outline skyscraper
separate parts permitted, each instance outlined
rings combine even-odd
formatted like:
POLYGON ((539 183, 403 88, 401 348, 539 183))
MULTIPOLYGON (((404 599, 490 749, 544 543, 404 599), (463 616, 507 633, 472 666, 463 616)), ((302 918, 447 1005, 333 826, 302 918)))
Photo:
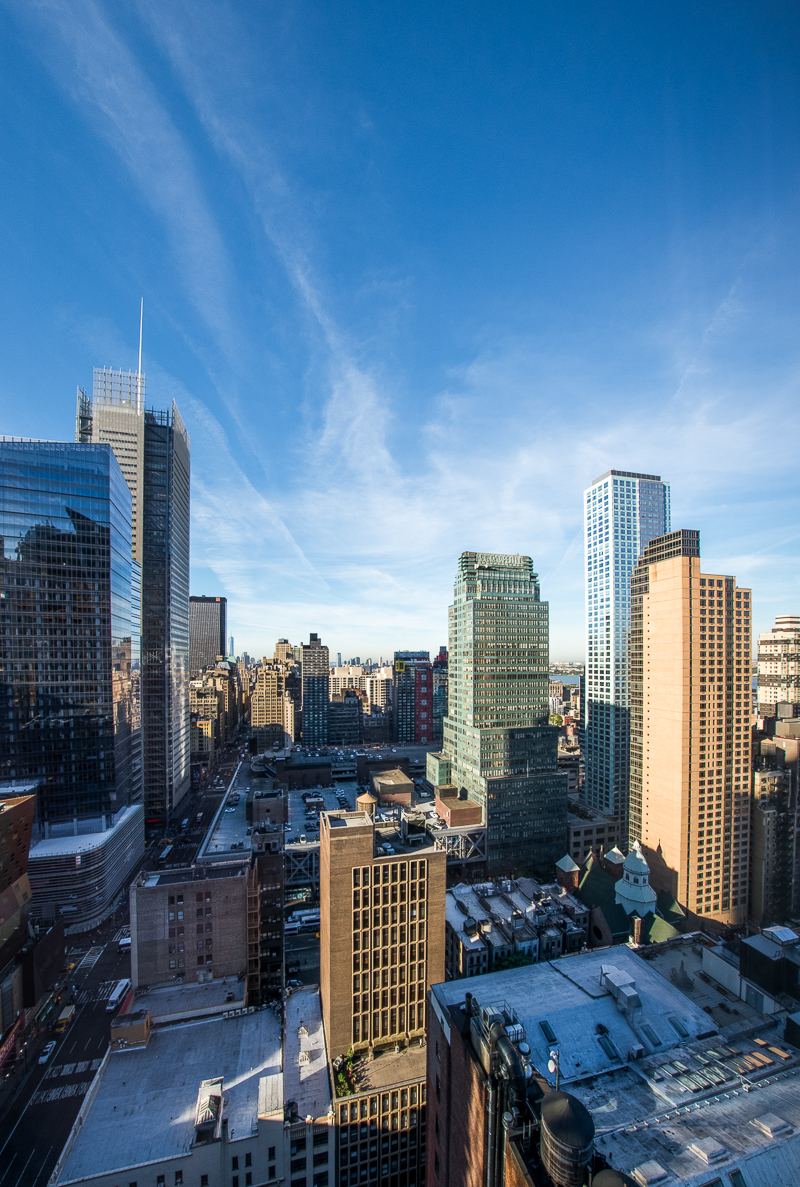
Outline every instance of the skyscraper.
POLYGON ((447 713, 448 702, 447 697, 448 667, 448 655, 446 647, 442 646, 439 653, 432 662, 433 714, 433 742, 439 742, 443 741, 443 721, 447 713))
POLYGON ((316 633, 310 633, 309 645, 302 644, 301 676, 302 686, 302 738, 305 745, 326 745, 328 740, 329 668, 329 649, 324 646, 316 633))
POLYGON ((652 540, 641 556, 631 582, 631 627, 630 696, 631 718, 630 841, 641 840, 650 869, 652 887, 669 894, 692 913, 722 924, 741 924, 746 919, 750 804, 750 591, 737 588, 734 577, 700 573, 698 532, 676 531, 652 540))
POLYGON ((393 739, 402 743, 427 744, 433 742, 433 700, 432 667, 428 651, 395 651, 394 656, 393 722, 393 739))
POLYGON ((621 820, 623 837, 627 834, 628 811, 629 715, 628 643, 630 626, 630 577, 637 560, 649 541, 670 531, 670 487, 658 476, 611 470, 596 478, 584 495, 586 586, 586 666, 585 697, 581 698, 582 732, 585 743, 585 798, 589 804, 621 820))
POLYGON ((225 655, 225 647, 227 616, 227 598, 221 597, 191 596, 189 600, 189 631, 190 653, 189 671, 191 676, 199 675, 205 668, 213 667, 218 657, 225 655))
POLYGON ((777 616, 772 631, 758 635, 758 716, 776 717, 778 704, 800 705, 800 616, 794 615, 777 616))
POLYGON ((3 778, 38 783, 35 833, 30 866, 38 914, 63 910, 67 924, 89 928, 104 918, 111 902, 143 850, 141 727, 139 697, 139 566, 131 558, 131 494, 110 446, 39 442, 1 441, 0 448, 0 538, 3 542, 0 608, 0 690, 8 715, 0 736, 0 768, 3 778))
POLYGON ((149 828, 162 828, 190 787, 189 640, 189 516, 190 442, 175 402, 169 412, 144 407, 144 375, 95 369, 92 399, 79 389, 76 434, 79 442, 106 442, 113 448, 130 489, 136 514, 133 547, 134 559, 141 559, 141 696, 145 819, 149 828))
POLYGON ((444 720, 443 756, 450 769, 449 780, 481 806, 487 830, 488 865, 491 872, 549 871, 563 851, 567 816, 567 776, 557 772, 557 729, 548 724, 549 647, 548 604, 540 600, 539 584, 529 556, 462 552, 449 617, 448 715, 444 720))

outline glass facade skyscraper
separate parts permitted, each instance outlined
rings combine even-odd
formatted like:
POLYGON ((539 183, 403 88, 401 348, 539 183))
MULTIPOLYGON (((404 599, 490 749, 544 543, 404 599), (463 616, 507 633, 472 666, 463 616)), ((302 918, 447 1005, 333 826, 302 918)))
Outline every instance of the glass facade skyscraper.
POLYGON ((150 829, 163 828, 190 787, 189 636, 189 582, 190 442, 175 402, 170 411, 152 409, 144 405, 144 376, 95 368, 92 400, 79 390, 76 434, 80 442, 105 442, 112 447, 132 493, 134 512, 133 553, 141 558, 141 688, 144 801, 146 822, 150 829))
POLYGON ((223 597, 190 596, 189 603, 190 674, 193 678, 198 675, 206 668, 214 666, 218 657, 226 655, 225 648, 227 613, 227 599, 223 597))
MULTIPOLYGON (((80 839, 91 834, 111 835, 124 818, 124 856, 113 850, 113 868, 96 870, 97 882, 105 888, 88 903, 80 880, 71 888, 69 908, 77 924, 100 915, 143 849, 141 728, 139 670, 139 571, 132 557, 131 494, 110 446, 0 440, 0 696, 5 724, 0 735, 0 778, 38 783, 35 834, 30 869, 35 890, 41 854, 55 849, 70 862, 73 876, 82 863, 80 839)), ((60 909, 59 894, 51 888, 50 897, 60 909)))
POLYGON ((468 552, 461 554, 449 620, 448 714, 443 722, 443 756, 449 768, 450 781, 481 806, 487 830, 488 867, 492 873, 551 873, 553 863, 563 854, 566 833, 567 775, 557 772, 557 729, 549 725, 549 606, 540 600, 539 584, 530 557, 468 552))
POLYGON ((623 823, 622 835, 627 835, 629 811, 630 699, 628 656, 630 630, 630 578, 640 554, 651 540, 670 531, 670 489, 660 476, 610 470, 595 480, 584 495, 586 587, 586 656, 585 695, 581 701, 585 770, 585 798, 590 805, 616 817, 623 823))

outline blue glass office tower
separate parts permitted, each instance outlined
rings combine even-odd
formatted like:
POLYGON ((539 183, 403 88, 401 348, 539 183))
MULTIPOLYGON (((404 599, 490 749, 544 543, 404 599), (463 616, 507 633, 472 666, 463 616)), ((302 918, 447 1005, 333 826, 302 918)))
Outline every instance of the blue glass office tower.
POLYGON ((190 789, 189 644, 189 571, 190 441, 174 401, 170 410, 157 410, 145 405, 145 375, 95 368, 92 399, 79 389, 75 438, 81 442, 104 442, 112 446, 133 497, 133 557, 141 564, 141 686, 144 801, 147 830, 160 831, 183 810, 178 805, 190 789))
POLYGON ((141 724, 139 694, 139 574, 131 553, 131 494, 109 445, 92 445, 0 440, 0 701, 4 718, 0 734, 0 778, 37 783, 36 831, 30 864, 35 914, 62 914, 70 926, 90 926, 102 919, 143 849, 141 724))
POLYGON ((630 626, 630 579, 634 566, 649 541, 670 531, 670 490, 659 476, 610 470, 595 480, 584 495, 586 588, 586 656, 585 695, 581 703, 585 769, 585 797, 588 803, 622 821, 621 835, 627 836, 629 808, 629 753, 630 747, 628 650, 630 626))

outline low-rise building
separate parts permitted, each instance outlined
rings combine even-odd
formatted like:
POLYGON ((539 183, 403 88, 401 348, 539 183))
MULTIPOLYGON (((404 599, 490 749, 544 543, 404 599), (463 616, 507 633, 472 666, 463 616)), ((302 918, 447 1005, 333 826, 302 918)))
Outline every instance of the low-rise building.
POLYGON ((621 836, 619 821, 588 804, 575 793, 568 798, 567 839, 567 853, 577 864, 581 864, 592 852, 603 852, 616 846, 621 836))
POLYGON ((247 968, 247 921, 249 904, 258 902, 258 881, 249 860, 219 865, 139 874, 130 887, 131 951, 131 976, 134 987, 153 985, 177 979, 198 980, 244 975, 247 968))
POLYGON ((392 769, 374 773, 371 778, 371 790, 381 805, 410 805, 414 786, 413 780, 401 769, 392 769))
POLYGON ((446 892, 445 968, 448 979, 474 976, 503 967, 552 959, 586 945, 589 913, 579 901, 557 886, 543 887, 530 878, 514 881, 492 882, 473 885, 458 885, 446 892))
MULTIPOLYGON (((53 1187, 118 1187, 136 1182, 143 1187, 215 1187, 222 1184, 238 1187, 284 1182, 304 1187, 327 1187, 334 1182, 334 1124, 325 1040, 317 991, 308 988, 292 995, 286 1003, 284 1040, 280 1010, 225 1010, 205 1015, 205 1020, 161 1025, 142 1019, 129 1029, 134 1041, 106 1055, 52 1178, 53 1187)), ((143 1014, 134 1004, 132 1014, 143 1014)))

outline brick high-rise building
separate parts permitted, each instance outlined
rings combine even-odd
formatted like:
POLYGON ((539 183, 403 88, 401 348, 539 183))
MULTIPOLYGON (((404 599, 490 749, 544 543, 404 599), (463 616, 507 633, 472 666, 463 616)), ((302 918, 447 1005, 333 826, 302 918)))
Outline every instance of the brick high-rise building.
POLYGON ((641 840, 650 868, 653 888, 668 892, 693 914, 721 924, 739 924, 746 920, 750 805, 750 591, 738 588, 732 576, 701 574, 698 532, 676 531, 652 540, 643 552, 631 579, 631 619, 630 692, 631 720, 630 841, 641 840))
POLYGON ((429 986, 444 977, 444 929, 446 856, 424 833, 404 845, 392 824, 383 826, 362 812, 330 812, 321 816, 320 879, 321 992, 329 1047, 332 1058, 353 1046, 357 1050, 408 1042, 424 1035, 426 993, 429 986))
POLYGON ((425 1178, 426 1118, 425 1048, 426 994, 431 985, 444 977, 445 852, 436 848, 424 831, 399 836, 393 825, 380 825, 364 812, 331 812, 321 816, 320 879, 321 994, 323 1015, 336 1097, 338 1183, 343 1187, 369 1182, 377 1187, 421 1187, 425 1178), (351 1046, 356 1056, 352 1065, 343 1057, 351 1046))
POLYGON ((404 743, 429 744, 433 742, 433 690, 432 667, 429 652, 398 651, 394 653, 393 726, 393 740, 404 743))

